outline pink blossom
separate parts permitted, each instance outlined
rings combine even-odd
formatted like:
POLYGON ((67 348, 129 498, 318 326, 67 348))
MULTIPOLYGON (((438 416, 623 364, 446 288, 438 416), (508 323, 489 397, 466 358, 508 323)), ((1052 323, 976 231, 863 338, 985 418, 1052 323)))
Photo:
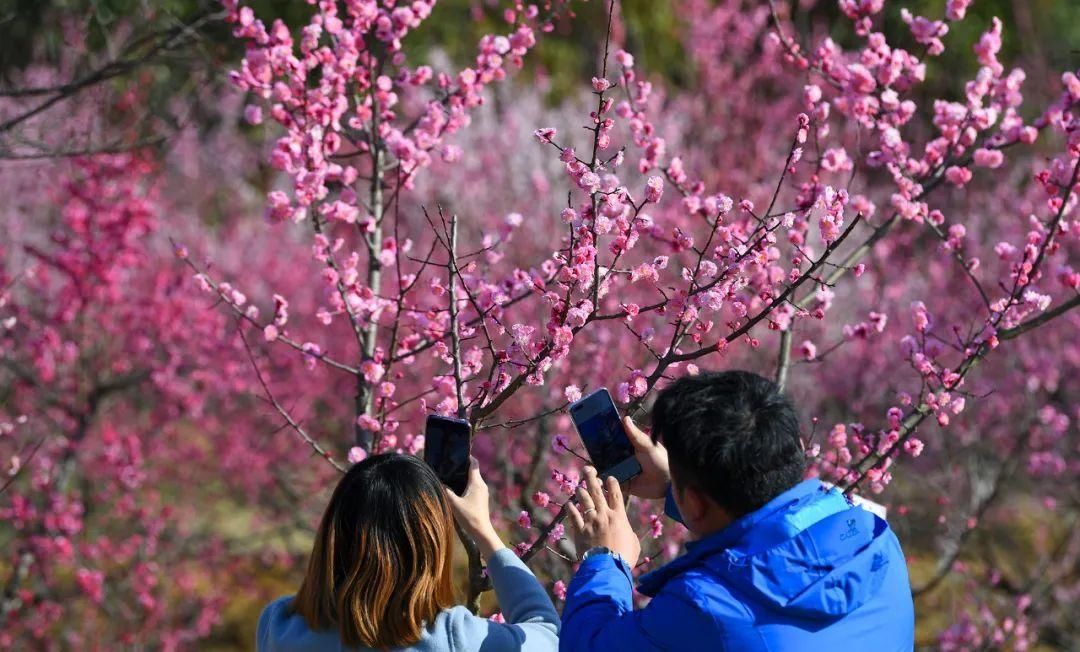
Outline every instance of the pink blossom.
POLYGON ((600 187, 601 182, 600 177, 591 171, 586 171, 578 180, 578 186, 582 189, 590 193, 596 192, 600 187))
POLYGON ((461 147, 456 145, 444 145, 442 148, 442 159, 446 162, 456 162, 460 160, 463 154, 463 151, 461 147))
POLYGON ((534 135, 539 142, 544 143, 551 143, 557 132, 556 128, 542 128, 535 131, 534 135))
POLYGON ((933 21, 920 16, 914 16, 906 9, 901 9, 901 17, 910 27, 913 35, 918 42, 928 46, 927 50, 930 55, 938 55, 945 49, 940 37, 948 33, 948 25, 942 21, 933 21))
POLYGON ((557 580, 552 587, 552 592, 556 599, 560 600, 565 601, 567 593, 567 586, 563 580, 557 580))
POLYGON ((969 182, 972 177, 972 173, 970 169, 963 167, 955 166, 951 166, 946 169, 945 176, 950 183, 957 186, 963 186, 969 182))
POLYGON ((831 430, 828 437, 828 441, 833 448, 841 448, 847 445, 848 437, 846 427, 844 424, 836 424, 831 430))
POLYGON ((630 276, 631 282, 636 282, 639 280, 645 280, 654 283, 659 279, 659 274, 655 266, 647 263, 642 263, 633 269, 630 276))
POLYGON ((532 526, 531 518, 527 510, 522 510, 519 514, 517 518, 517 522, 519 526, 526 529, 530 529, 532 526))
POLYGON ((361 372, 368 383, 373 384, 378 383, 385 373, 385 368, 372 360, 365 360, 360 367, 361 372))
POLYGON ((658 202, 662 196, 664 184, 663 178, 659 176, 653 176, 648 179, 645 195, 646 201, 653 203, 658 202))
POLYGON ((366 450, 360 447, 355 446, 349 449, 347 457, 349 463, 354 464, 358 463, 367 458, 368 454, 366 450))
POLYGON ((600 78, 594 77, 592 80, 592 86, 595 91, 600 92, 606 91, 607 89, 611 87, 611 82, 604 78, 600 78))
POLYGON ((569 347, 574 338, 573 331, 569 326, 562 326, 557 328, 556 328, 553 334, 553 342, 558 347, 569 347))
POLYGON ((652 538, 660 538, 663 534, 663 518, 659 515, 653 514, 649 516, 649 533, 652 538))
POLYGON ((980 167, 997 168, 1003 164, 1004 160, 1004 155, 1000 150, 992 149, 980 148, 975 151, 973 157, 974 163, 980 167))
POLYGON ((209 279, 205 274, 200 273, 193 276, 196 283, 201 290, 205 292, 209 292, 213 291, 213 287, 209 279))
POLYGON ((280 191, 271 191, 268 195, 268 199, 267 218, 274 222, 278 222, 283 221, 291 216, 292 212, 291 202, 286 194, 280 191))
POLYGON ((973 0, 947 0, 946 5, 946 17, 952 21, 958 21, 964 18, 968 7, 971 5, 973 0))
POLYGON ((261 124, 263 120, 263 115, 261 107, 254 105, 246 105, 244 112, 244 118, 249 124, 256 125, 261 124))
POLYGON ((997 53, 1001 50, 1002 44, 1001 33, 1002 35, 1002 23, 997 17, 993 17, 991 29, 983 33, 979 41, 975 44, 974 49, 977 55, 979 62, 995 71, 1000 72, 1002 68, 1000 63, 997 60, 997 53))
POLYGON ((842 11, 850 17, 855 18, 865 16, 869 16, 880 12, 884 5, 884 0, 840 0, 839 4, 842 11))
POLYGON ((853 164, 846 151, 842 148, 829 148, 822 156, 822 168, 827 171, 831 172, 840 171, 848 171, 852 169, 853 164))
POLYGON ((378 432, 382 430, 382 424, 375 418, 367 414, 362 414, 356 419, 356 423, 363 429, 369 432, 378 432))
POLYGON ((104 592, 103 588, 104 580, 104 572, 97 570, 91 570, 84 568, 80 568, 76 573, 76 581, 83 592, 96 604, 101 604, 104 598, 104 592))

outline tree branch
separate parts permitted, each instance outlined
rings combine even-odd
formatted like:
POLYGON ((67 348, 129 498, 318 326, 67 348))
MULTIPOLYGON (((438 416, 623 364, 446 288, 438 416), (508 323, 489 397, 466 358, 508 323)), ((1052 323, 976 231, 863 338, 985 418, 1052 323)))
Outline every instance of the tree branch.
POLYGON ((340 473, 346 473, 346 468, 333 459, 332 455, 310 436, 306 432, 302 427, 276 399, 258 366, 254 353, 243 331, 242 323, 237 322, 237 331, 241 339, 259 383, 263 389, 267 400, 275 409, 283 419, 314 452, 324 459, 340 473))

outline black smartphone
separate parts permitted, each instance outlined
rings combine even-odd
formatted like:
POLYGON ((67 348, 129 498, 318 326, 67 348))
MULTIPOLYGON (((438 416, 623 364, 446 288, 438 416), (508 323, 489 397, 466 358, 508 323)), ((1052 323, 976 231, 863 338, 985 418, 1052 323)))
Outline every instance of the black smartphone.
POLYGON ((571 418, 588 453, 601 478, 613 476, 620 482, 625 482, 641 473, 641 468, 634 455, 634 449, 624 429, 617 409, 607 389, 600 388, 570 405, 569 410, 571 418))
POLYGON ((429 415, 426 422, 424 452, 424 461, 432 467, 441 481, 458 495, 464 495, 467 486, 470 458, 470 424, 466 420, 434 415, 429 415))

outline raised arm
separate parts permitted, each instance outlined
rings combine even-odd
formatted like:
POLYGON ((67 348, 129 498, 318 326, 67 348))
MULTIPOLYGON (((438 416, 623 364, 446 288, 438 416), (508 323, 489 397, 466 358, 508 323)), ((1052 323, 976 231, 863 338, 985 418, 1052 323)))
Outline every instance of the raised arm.
POLYGON ((460 525, 476 542, 480 553, 487 563, 487 568, 506 623, 500 623, 464 614, 459 615, 465 619, 461 627, 455 627, 455 650, 513 650, 517 652, 550 652, 558 649, 559 617, 548 595, 532 572, 502 541, 492 525, 490 517, 488 488, 482 478, 476 460, 472 458, 468 485, 465 494, 460 497, 447 490, 448 498, 460 525))

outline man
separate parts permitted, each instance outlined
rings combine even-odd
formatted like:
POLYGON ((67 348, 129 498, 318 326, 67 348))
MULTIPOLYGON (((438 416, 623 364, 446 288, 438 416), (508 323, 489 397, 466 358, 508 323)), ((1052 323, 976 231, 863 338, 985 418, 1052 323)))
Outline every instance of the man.
POLYGON ((684 524, 693 536, 684 555, 640 579, 639 592, 653 599, 645 608, 634 611, 631 573, 640 553, 640 544, 627 519, 618 482, 608 477, 605 491, 593 468, 586 470, 586 483, 570 516, 589 548, 568 590, 559 649, 566 651, 703 650, 818 650, 834 644, 873 652, 910 651, 914 643, 914 612, 905 560, 895 535, 883 519, 848 502, 842 494, 814 479, 803 481, 805 461, 795 409, 771 381, 749 372, 732 371, 682 377, 658 395, 653 410, 652 439, 626 418, 625 424, 644 472, 629 482, 627 491, 642 498, 667 498, 667 513, 684 524))

